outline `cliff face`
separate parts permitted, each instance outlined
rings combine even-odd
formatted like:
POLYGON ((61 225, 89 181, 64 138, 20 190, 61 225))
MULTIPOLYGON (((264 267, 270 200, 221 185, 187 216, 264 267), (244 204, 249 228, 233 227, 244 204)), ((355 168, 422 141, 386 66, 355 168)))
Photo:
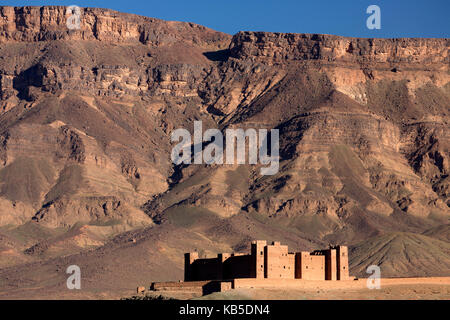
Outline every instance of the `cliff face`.
POLYGON ((155 228, 174 226, 193 242, 192 229, 215 242, 238 248, 250 238, 267 236, 307 250, 333 242, 353 244, 384 233, 400 231, 418 233, 449 223, 449 108, 450 104, 449 39, 362 39, 323 35, 241 32, 232 37, 191 23, 170 22, 100 9, 82 8, 81 30, 66 29, 66 7, 0 7, 0 226, 15 225, 46 227, 55 230, 83 227, 73 236, 52 238, 40 246, 41 236, 25 242, 16 241, 12 261, 34 261, 33 250, 23 251, 35 245, 52 256, 104 244, 111 235, 159 223, 155 228), (203 128, 278 128, 280 132, 280 170, 275 176, 260 177, 258 166, 172 166, 170 134, 177 127, 193 130, 193 120, 203 120, 203 128))
POLYGON ((329 35, 311 34, 292 34, 257 32, 240 32, 233 37, 230 48, 233 57, 240 59, 253 58, 267 59, 277 63, 290 60, 320 60, 325 62, 376 63, 393 63, 426 64, 449 64, 449 39, 370 39, 352 38, 329 35))
MULTIPOLYGON (((80 30, 68 30, 67 23, 66 7, 56 6, 54 7, 0 7, 0 40, 3 50, 0 62, 0 98, 4 101, 15 94, 14 89, 19 90, 24 98, 31 100, 33 94, 28 92, 30 86, 40 87, 42 90, 54 92, 60 89, 86 90, 95 95, 117 96, 142 94, 154 88, 156 83, 161 83, 159 90, 163 91, 178 88, 185 92, 180 94, 189 95, 192 90, 186 83, 199 76, 199 67, 194 65, 209 64, 202 52, 219 50, 228 46, 230 36, 192 23, 170 22, 101 9, 82 9, 80 30)), ((5 103, 2 108, 9 108, 5 103)))
POLYGON ((61 40, 71 41, 78 40, 97 40, 111 43, 138 42, 155 46, 161 46, 180 41, 199 46, 215 48, 228 45, 229 36, 192 23, 176 22, 168 22, 157 19, 122 13, 106 9, 92 8, 81 8, 81 29, 68 31, 66 23, 70 14, 67 14, 67 7, 61 6, 47 6, 45 7, 0 7, 0 42, 11 41, 38 41, 61 40))

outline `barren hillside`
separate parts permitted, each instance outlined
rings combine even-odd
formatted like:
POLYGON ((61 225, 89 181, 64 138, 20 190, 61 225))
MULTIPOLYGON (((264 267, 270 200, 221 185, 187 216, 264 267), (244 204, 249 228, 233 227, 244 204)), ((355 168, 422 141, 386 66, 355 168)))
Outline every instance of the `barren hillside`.
POLYGON ((86 292, 124 290, 139 283, 182 278, 182 252, 198 249, 205 254, 232 250, 243 251, 249 239, 279 240, 295 249, 312 250, 335 242, 351 246, 350 262, 353 274, 364 277, 367 265, 382 263, 387 277, 450 276, 449 243, 450 204, 449 191, 450 100, 449 39, 357 39, 329 35, 244 32, 231 36, 191 23, 165 21, 102 9, 82 8, 81 30, 67 30, 65 7, 0 7, 0 297, 14 293, 33 296, 38 286, 55 295, 65 287, 65 264, 78 264, 84 271, 86 292), (201 119, 204 128, 280 129, 280 166, 277 175, 260 176, 260 165, 172 165, 170 136, 174 129, 183 128, 193 131, 193 121, 201 119))

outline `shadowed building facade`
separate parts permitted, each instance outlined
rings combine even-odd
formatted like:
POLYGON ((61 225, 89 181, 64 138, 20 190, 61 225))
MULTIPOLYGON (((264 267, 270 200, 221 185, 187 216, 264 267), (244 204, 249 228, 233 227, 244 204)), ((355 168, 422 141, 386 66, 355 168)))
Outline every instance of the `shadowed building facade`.
POLYGON ((287 245, 281 245, 280 242, 274 242, 268 246, 266 241, 260 240, 256 240, 251 243, 251 250, 250 254, 220 253, 215 258, 200 258, 197 252, 185 253, 185 281, 220 280, 227 280, 240 278, 275 279, 294 279, 317 280, 346 280, 350 279, 348 267, 348 248, 345 246, 334 246, 324 250, 318 250, 311 252, 303 252, 289 253, 287 245))

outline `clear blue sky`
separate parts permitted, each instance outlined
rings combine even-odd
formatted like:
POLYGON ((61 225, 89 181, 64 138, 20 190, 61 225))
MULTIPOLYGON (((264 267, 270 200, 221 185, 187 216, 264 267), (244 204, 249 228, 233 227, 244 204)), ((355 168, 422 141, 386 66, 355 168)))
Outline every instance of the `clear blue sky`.
POLYGON ((212 0, 157 0, 135 1, 131 0, 85 1, 80 0, 66 1, 14 1, 2 0, 0 4, 13 6, 32 5, 38 6, 45 5, 70 5, 74 4, 83 7, 99 7, 164 19, 192 22, 231 34, 243 30, 302 33, 321 33, 360 37, 450 37, 450 0, 293 0, 230 0, 226 1, 212 0), (367 17, 366 9, 370 4, 375 4, 381 7, 381 30, 369 30, 366 26, 367 17))

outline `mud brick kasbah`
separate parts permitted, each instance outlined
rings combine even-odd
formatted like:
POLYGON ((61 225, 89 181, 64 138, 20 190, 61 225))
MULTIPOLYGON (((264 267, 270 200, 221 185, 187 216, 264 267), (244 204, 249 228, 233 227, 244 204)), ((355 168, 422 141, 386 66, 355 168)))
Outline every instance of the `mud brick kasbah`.
POLYGON ((252 241, 250 254, 238 253, 219 253, 215 258, 200 258, 198 252, 185 253, 184 281, 160 282, 153 282, 149 290, 156 291, 169 291, 188 292, 201 295, 241 288, 265 288, 269 287, 290 288, 300 288, 305 285, 305 281, 319 281, 354 280, 355 278, 349 275, 348 262, 348 247, 339 245, 323 250, 317 250, 310 252, 304 251, 292 253, 288 249, 288 245, 282 245, 278 242, 273 242, 269 246, 265 240, 252 241))
POLYGON ((292 279, 315 280, 350 280, 348 265, 348 248, 345 246, 332 246, 328 249, 309 252, 304 251, 292 253, 288 251, 288 246, 279 244, 281 242, 273 242, 269 246, 265 240, 257 240, 251 242, 251 250, 250 254, 235 253, 219 253, 215 258, 199 258, 198 252, 185 253, 185 270, 184 281, 229 280, 242 278, 265 279, 292 279))

